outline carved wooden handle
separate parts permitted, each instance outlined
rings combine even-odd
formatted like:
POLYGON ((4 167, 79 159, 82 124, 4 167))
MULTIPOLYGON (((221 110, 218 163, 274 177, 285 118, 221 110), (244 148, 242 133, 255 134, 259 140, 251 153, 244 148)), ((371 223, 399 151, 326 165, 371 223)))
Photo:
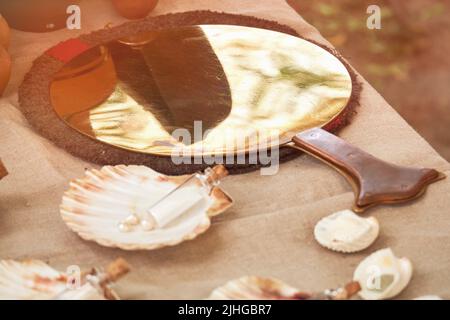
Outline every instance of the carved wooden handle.
POLYGON ((345 176, 352 185, 356 196, 354 207, 354 212, 361 212, 372 206, 381 204, 402 202, 414 199, 422 195, 425 191, 428 185, 445 177, 445 175, 433 169, 403 167, 385 162, 349 144, 343 140, 319 128, 316 128, 299 133, 291 139, 295 143, 295 147, 304 151, 332 166, 345 176))

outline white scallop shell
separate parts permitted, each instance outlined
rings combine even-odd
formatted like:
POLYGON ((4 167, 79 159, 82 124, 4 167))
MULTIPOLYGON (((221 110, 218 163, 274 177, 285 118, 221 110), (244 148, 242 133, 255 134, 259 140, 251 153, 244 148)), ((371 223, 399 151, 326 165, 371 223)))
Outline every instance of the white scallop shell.
POLYGON ((269 278, 265 278, 254 276, 250 276, 230 281, 224 285, 215 289, 208 299, 215 300, 275 300, 304 299, 309 297, 307 293, 302 293, 298 290, 278 280, 269 278))
POLYGON ((358 293, 363 299, 374 300, 389 299, 399 294, 408 284, 412 276, 413 268, 409 259, 405 258, 397 258, 389 247, 375 252, 363 260, 356 269, 354 273, 354 281, 358 281, 361 287, 361 291, 358 293))
POLYGON ((64 195, 60 210, 63 219, 69 227, 85 240, 91 240, 108 247, 116 247, 127 250, 135 250, 144 249, 149 250, 178 244, 186 240, 191 240, 207 230, 210 226, 211 217, 220 214, 230 207, 232 203, 231 198, 218 188, 215 188, 211 196, 203 200, 163 228, 150 231, 140 230, 134 230, 130 232, 121 232, 118 227, 118 222, 122 221, 131 215, 143 212, 154 203, 186 180, 187 176, 170 177, 158 173, 145 166, 107 166, 99 170, 87 170, 85 178, 74 180, 70 183, 70 188, 64 195))
POLYGON ((436 295, 424 295, 426 296, 422 296, 412 299, 415 300, 443 300, 442 298, 436 295))
POLYGON ((321 219, 316 225, 314 231, 314 235, 319 244, 331 250, 339 252, 350 253, 360 251, 370 246, 378 236, 379 232, 379 226, 378 222, 374 217, 364 218, 361 217, 349 210, 343 210, 335 213, 321 219))
POLYGON ((98 290, 88 283, 83 284, 79 289, 67 290, 67 275, 57 271, 41 261, 37 260, 32 260, 21 262, 10 260, 2 260, 0 263, 0 300, 48 300, 56 298, 67 300, 104 300, 105 298, 98 290))

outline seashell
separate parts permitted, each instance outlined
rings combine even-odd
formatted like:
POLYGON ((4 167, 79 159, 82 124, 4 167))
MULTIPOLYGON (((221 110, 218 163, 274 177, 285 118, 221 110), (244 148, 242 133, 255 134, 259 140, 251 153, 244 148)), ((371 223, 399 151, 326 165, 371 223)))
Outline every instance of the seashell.
POLYGON ((359 294, 363 299, 374 300, 389 299, 399 294, 408 284, 412 276, 413 269, 410 260, 406 258, 397 258, 389 247, 375 252, 363 260, 356 269, 354 273, 354 281, 358 281, 361 287, 359 294))
POLYGON ((378 222, 374 217, 364 218, 361 217, 349 210, 343 210, 335 213, 321 219, 316 225, 314 231, 314 235, 319 244, 331 250, 339 252, 350 253, 360 251, 370 246, 378 236, 379 232, 379 226, 378 222))
POLYGON ((250 276, 230 281, 224 285, 214 290, 208 299, 215 300, 274 300, 304 299, 309 298, 309 294, 299 292, 298 290, 278 280, 270 278, 265 278, 254 276, 250 276))
POLYGON ((57 298, 67 300, 105 300, 106 298, 103 293, 88 282, 83 284, 78 288, 72 289, 68 289, 68 275, 55 270, 42 261, 36 260, 32 260, 21 262, 10 260, 2 260, 0 263, 0 299, 15 300, 48 300, 57 298))
POLYGON ((415 300, 443 300, 442 298, 436 295, 424 295, 426 296, 422 296, 412 299, 415 300))
POLYGON ((312 293, 302 292, 295 288, 288 285, 281 281, 271 278, 264 278, 256 276, 248 276, 242 278, 230 281, 223 286, 217 288, 213 291, 208 299, 213 300, 301 300, 312 299, 341 300, 349 298, 361 289, 359 284, 354 282, 350 283, 344 287, 336 290, 330 289, 320 293, 312 293))
POLYGON ((101 245, 109 247, 117 247, 125 250, 156 249, 166 246, 176 245, 186 240, 191 240, 207 230, 210 226, 212 217, 223 212, 233 204, 231 198, 220 189, 216 187, 208 198, 204 199, 162 228, 151 230, 138 229, 131 231, 128 224, 118 224, 134 215, 140 216, 154 203, 166 195, 187 179, 187 176, 179 176, 173 177, 162 175, 145 166, 107 166, 99 170, 87 170, 85 178, 74 180, 70 183, 70 188, 64 195, 60 209, 61 215, 66 224, 83 239, 94 241, 101 245))

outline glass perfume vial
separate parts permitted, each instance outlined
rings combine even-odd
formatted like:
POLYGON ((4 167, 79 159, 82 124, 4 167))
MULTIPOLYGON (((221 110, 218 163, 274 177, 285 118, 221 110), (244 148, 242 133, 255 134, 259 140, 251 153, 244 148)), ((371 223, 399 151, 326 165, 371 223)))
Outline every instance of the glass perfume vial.
POLYGON ((155 229, 162 228, 202 201, 209 197, 216 186, 218 186, 221 180, 229 174, 224 165, 218 165, 212 168, 208 168, 203 172, 199 172, 192 175, 185 181, 154 204, 140 217, 136 215, 131 215, 119 224, 120 231, 125 232, 131 231, 135 227, 139 226, 146 231, 150 231, 155 229))

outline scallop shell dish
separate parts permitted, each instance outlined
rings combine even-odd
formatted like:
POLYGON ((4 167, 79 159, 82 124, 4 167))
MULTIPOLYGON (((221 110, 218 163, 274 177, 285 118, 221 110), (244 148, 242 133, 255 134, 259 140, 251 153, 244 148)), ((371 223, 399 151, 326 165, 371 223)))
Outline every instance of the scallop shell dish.
POLYGON ((87 170, 84 178, 71 181, 70 188, 64 195, 60 209, 61 215, 66 224, 83 239, 94 241, 101 245, 109 247, 116 247, 127 250, 135 250, 144 249, 149 250, 178 244, 186 240, 194 239, 210 227, 212 217, 222 213, 232 205, 232 199, 219 188, 215 187, 207 194, 202 193, 201 186, 194 184, 180 191, 176 191, 180 185, 184 185, 191 176, 165 176, 145 166, 130 166, 121 165, 104 167, 100 170, 93 169, 87 170), (171 193, 175 196, 164 207, 160 206, 159 211, 167 214, 157 219, 145 219, 148 215, 148 210, 165 197, 171 193), (155 222, 160 223, 160 227, 154 227, 155 222))
POLYGON ((230 281, 224 285, 214 290, 208 299, 215 300, 277 300, 281 299, 285 300, 306 298, 306 294, 302 294, 296 289, 278 280, 270 278, 265 278, 254 276, 250 276, 230 281))
POLYGON ((314 230, 315 239, 324 247, 337 252, 350 253, 360 251, 370 246, 376 239, 379 233, 379 226, 378 221, 373 217, 363 218, 348 210, 343 211, 340 211, 324 218, 318 222, 314 230))
POLYGON ((345 287, 337 289, 329 289, 322 292, 316 293, 303 292, 279 280, 271 278, 266 278, 255 276, 248 276, 230 281, 224 285, 215 289, 208 299, 213 300, 306 300, 310 299, 317 300, 345 300, 350 298, 360 290, 360 285, 356 282, 349 283, 345 287))
MULTIPOLYGON (((105 281, 102 285, 100 274, 90 274, 80 277, 79 285, 75 286, 71 281, 70 275, 57 271, 45 263, 39 260, 30 260, 22 262, 11 260, 2 260, 0 263, 0 300, 97 300, 118 299, 116 293, 107 286, 105 281)), ((126 274, 127 270, 120 270, 126 274)))
POLYGON ((412 265, 409 259, 405 258, 397 258, 389 247, 375 252, 363 260, 359 265, 355 271, 353 280, 359 282, 361 289, 359 294, 362 298, 368 300, 375 300, 388 299, 396 296, 407 286, 411 279, 413 271, 412 265))

